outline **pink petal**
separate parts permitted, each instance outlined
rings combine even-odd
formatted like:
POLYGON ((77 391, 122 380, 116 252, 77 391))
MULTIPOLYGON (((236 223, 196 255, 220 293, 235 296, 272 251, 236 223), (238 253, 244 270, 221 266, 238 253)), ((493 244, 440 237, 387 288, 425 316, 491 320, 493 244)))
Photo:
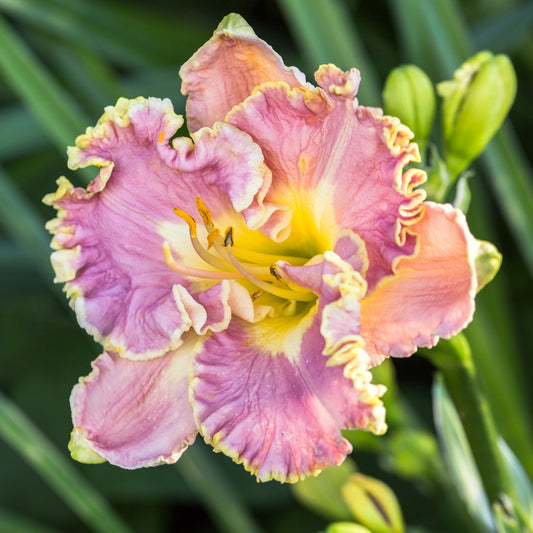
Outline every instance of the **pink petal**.
POLYGON ((260 150, 247 135, 226 124, 220 124, 213 130, 205 129, 194 136, 195 144, 184 138, 175 139, 170 147, 168 143, 183 120, 174 114, 170 100, 140 99, 129 101, 121 98, 115 107, 108 108, 99 123, 77 139, 77 147, 70 149, 70 165, 73 169, 94 164, 102 168, 87 190, 75 188, 64 178, 60 178, 58 191, 44 199, 58 210, 58 218, 49 222, 48 227, 54 235, 52 260, 58 282, 67 282, 65 288, 80 322, 107 349, 131 358, 156 357, 180 346, 182 333, 193 327, 198 331, 223 329, 229 321, 228 287, 199 295, 206 287, 192 286, 188 277, 171 270, 165 262, 163 243, 168 240, 176 262, 198 268, 206 268, 191 246, 188 225, 172 211, 175 206, 199 219, 195 202, 200 196, 214 217, 242 211, 244 218, 257 222, 263 215, 262 199, 271 180, 260 150))
MULTIPOLYGON (((265 200, 292 208, 292 221, 285 235, 293 231, 297 245, 319 253, 332 248, 340 228, 352 230, 365 241, 369 262, 367 278, 370 289, 384 276, 392 273, 394 263, 399 257, 413 253, 415 241, 406 229, 420 217, 423 190, 413 189, 425 179, 424 173, 414 169, 403 172, 404 166, 418 159, 418 147, 408 142, 412 133, 394 118, 382 116, 380 110, 358 106, 356 101, 348 98, 354 91, 343 91, 333 84, 328 95, 321 89, 298 88, 292 89, 283 82, 262 85, 247 101, 232 110, 226 120, 250 134, 262 148, 267 166, 272 170, 272 185, 265 200)), ((332 65, 321 68, 319 80, 323 80, 328 73, 334 78, 340 76, 332 65)), ((354 85, 353 73, 345 76, 354 85)))
POLYGON ((211 126, 217 121, 222 121, 230 109, 247 98, 256 86, 268 81, 284 81, 292 87, 305 85, 305 76, 296 67, 286 67, 281 57, 264 41, 258 38, 242 17, 232 14, 222 21, 211 39, 198 50, 180 69, 180 75, 183 81, 181 91, 185 95, 189 95, 186 104, 188 126, 190 131, 195 131, 204 126, 211 126))
POLYGON ((354 271, 364 277, 368 268, 368 261, 365 245, 359 236, 349 230, 341 230, 338 235, 332 251, 328 251, 314 257, 303 266, 295 266, 283 261, 278 261, 277 265, 287 278, 298 286, 310 289, 317 294, 321 295, 323 301, 331 301, 328 295, 328 285, 323 278, 342 271, 354 271))
POLYGON ((367 284, 363 277, 367 263, 364 245, 356 235, 349 232, 342 232, 335 246, 335 252, 326 251, 321 258, 321 262, 300 267, 280 264, 280 268, 290 281, 311 289, 319 295, 318 304, 318 312, 321 318, 320 329, 324 342, 323 354, 329 357, 327 366, 344 366, 344 375, 354 381, 356 388, 360 388, 361 380, 361 369, 366 369, 370 363, 370 358, 363 348, 364 342, 360 334, 361 327, 360 318, 361 301, 367 291, 367 284))
POLYGON ((196 429, 188 396, 188 368, 192 342, 186 342, 183 348, 154 359, 145 361, 132 361, 113 354, 104 353, 95 360, 92 372, 74 387, 71 397, 73 423, 78 437, 82 436, 90 448, 111 463, 129 469, 176 462, 186 448, 195 439, 196 429))
POLYGON ((426 202, 424 217, 410 229, 418 236, 417 252, 413 256, 400 259, 395 274, 381 280, 372 293, 361 302, 361 335, 365 341, 365 348, 372 357, 373 364, 378 364, 386 355, 407 356, 414 352, 418 346, 434 346, 440 337, 448 338, 459 332, 471 321, 474 310, 474 298, 477 286, 474 261, 478 245, 470 233, 463 213, 449 205, 443 205, 426 202))
POLYGON ((361 79, 360 73, 357 69, 353 68, 348 72, 344 72, 333 64, 321 65, 319 69, 315 74, 315 79, 320 87, 327 93, 334 97, 336 96, 349 99, 353 99, 357 93, 361 79))
MULTIPOLYGON (((301 319, 282 317, 267 319, 253 325, 234 318, 228 330, 212 335, 205 343, 192 364, 191 401, 200 432, 216 451, 221 451, 242 464, 262 481, 273 479, 294 482, 308 475, 315 475, 327 466, 340 464, 352 447, 341 435, 340 428, 363 428, 378 432, 384 431, 383 409, 378 396, 384 392, 367 384, 356 389, 353 382, 345 377, 342 367, 326 367, 327 360, 321 353, 324 342, 319 330, 315 312, 311 312, 301 319), (293 320, 294 324, 288 325, 288 320, 293 320)), ((368 374, 366 366, 359 374, 368 374)))

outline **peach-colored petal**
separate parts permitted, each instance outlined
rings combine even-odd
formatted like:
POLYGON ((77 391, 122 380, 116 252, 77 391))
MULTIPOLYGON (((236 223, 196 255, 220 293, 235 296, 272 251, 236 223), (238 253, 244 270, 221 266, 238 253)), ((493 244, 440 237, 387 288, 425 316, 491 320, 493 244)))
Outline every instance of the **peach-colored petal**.
POLYGON ((478 246, 469 230, 463 213, 449 205, 443 205, 426 202, 424 217, 410 229, 418 236, 417 250, 413 256, 400 259, 397 265, 395 274, 382 279, 372 292, 361 303, 361 335, 365 342, 365 348, 371 356, 373 364, 377 364, 387 356, 406 356, 411 354, 420 346, 430 347, 435 345, 440 337, 449 338, 463 329, 472 319, 477 285, 474 261, 478 246))
POLYGON ((211 126, 217 121, 221 121, 233 106, 241 102, 248 97, 256 86, 268 81, 284 81, 292 87, 305 85, 305 76, 295 67, 286 67, 281 57, 266 43, 257 37, 249 25, 239 15, 231 14, 222 21, 210 40, 199 49, 180 69, 180 75, 183 81, 181 92, 188 96, 186 107, 189 131, 195 131, 204 126, 211 126))

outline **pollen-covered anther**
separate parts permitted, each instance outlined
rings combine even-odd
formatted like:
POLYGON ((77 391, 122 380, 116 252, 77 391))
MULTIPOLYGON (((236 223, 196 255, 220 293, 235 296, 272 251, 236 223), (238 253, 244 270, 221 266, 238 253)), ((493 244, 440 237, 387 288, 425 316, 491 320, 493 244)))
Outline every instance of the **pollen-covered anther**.
POLYGON ((270 269, 270 273, 275 277, 277 281, 281 281, 282 279, 282 277, 279 271, 275 266, 271 266, 270 269))
POLYGON ((216 240, 220 235, 220 231, 219 229, 215 227, 208 233, 207 238, 208 245, 207 247, 208 251, 214 244, 216 240))
POLYGON ((197 209, 205 225, 208 229, 214 228, 214 224, 209 209, 205 205, 201 198, 202 197, 196 197, 196 203, 197 209))
POLYGON ((174 208, 173 210, 176 215, 180 217, 188 224, 190 231, 191 237, 196 237, 197 235, 197 231, 196 222, 193 217, 184 211, 178 208, 174 208))

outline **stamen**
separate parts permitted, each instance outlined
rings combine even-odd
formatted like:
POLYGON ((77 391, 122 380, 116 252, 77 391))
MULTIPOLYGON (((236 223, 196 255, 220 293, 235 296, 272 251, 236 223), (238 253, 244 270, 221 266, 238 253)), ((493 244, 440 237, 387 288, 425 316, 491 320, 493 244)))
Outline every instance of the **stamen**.
POLYGON ((210 211, 205 205, 200 197, 196 197, 196 203, 197 209, 202 218, 203 221, 207 228, 210 229, 214 226, 210 211))
POLYGON ((224 239, 224 245, 225 247, 229 247, 233 246, 233 229, 231 226, 227 228, 224 239))
POLYGON ((280 283, 289 290, 296 292, 304 293, 309 290, 301 287, 292 282, 288 279, 284 278, 276 267, 273 265, 269 268, 270 272, 276 279, 280 283))
POLYGON ((269 270, 270 270, 270 272, 276 279, 278 281, 282 280, 282 276, 281 275, 275 266, 271 266, 269 270))
MULTIPOLYGON (((221 274, 220 279, 242 279, 242 275, 235 277, 225 277, 221 275, 225 272, 230 273, 235 272, 233 265, 226 260, 209 252, 203 247, 198 238, 196 232, 196 221, 190 215, 178 208, 174 208, 174 212, 186 221, 189 226, 191 243, 194 249, 203 261, 217 269, 221 274)), ((263 279, 270 279, 270 272, 267 267, 248 265, 246 267, 253 275, 263 279)), ((217 249, 215 242, 221 231, 214 227, 209 233, 207 237, 209 249, 213 246, 217 249)), ((195 269, 189 269, 187 272, 183 271, 183 267, 180 267, 183 274, 192 275, 191 271, 195 269)), ((201 273, 205 271, 196 269, 201 273)), ((179 271, 176 268, 172 267, 175 271, 179 271)), ((199 275, 198 277, 207 277, 199 275)))
POLYGON ((300 266, 305 264, 309 260, 303 257, 284 255, 271 254, 244 249, 234 246, 232 249, 235 256, 240 259, 253 263, 264 264, 274 263, 279 260, 287 262, 295 266, 300 266))
POLYGON ((280 288, 266 282, 253 275, 241 265, 232 253, 231 246, 233 242, 232 235, 232 228, 230 227, 226 232, 226 236, 224 242, 225 248, 218 247, 215 243, 216 249, 221 248, 220 253, 223 253, 236 270, 241 273, 243 277, 247 279, 260 289, 287 300, 310 301, 314 300, 316 297, 315 293, 309 290, 297 293, 291 290, 280 288))
POLYGON ((168 241, 163 242, 163 251, 166 264, 173 270, 178 273, 197 278, 219 280, 223 279, 234 280, 241 280, 245 278, 238 272, 222 272, 219 270, 213 270, 213 271, 194 268, 183 265, 176 262, 172 254, 168 241))
POLYGON ((215 241, 218 237, 220 234, 220 230, 216 227, 211 230, 207 236, 208 247, 207 248, 208 250, 214 245, 215 241))
POLYGON ((207 263, 216 268, 223 270, 232 270, 231 266, 227 262, 205 250, 202 246, 197 237, 196 226, 196 222, 193 217, 184 211, 178 208, 174 208, 175 213, 186 221, 189 226, 191 242, 197 254, 207 263))
POLYGON ((191 242, 194 249, 201 259, 217 270, 205 270, 178 264, 173 258, 169 243, 165 240, 163 247, 165 261, 172 270, 185 275, 204 279, 223 280, 221 279, 238 280, 247 279, 259 289, 251 295, 253 301, 266 292, 290 301, 313 301, 317 296, 310 290, 302 288, 289 281, 285 280, 276 266, 260 266, 280 260, 287 260, 292 264, 305 264, 305 259, 300 257, 284 256, 279 256, 235 248, 234 254, 233 230, 231 226, 226 229, 223 241, 220 235, 220 231, 214 224, 209 210, 205 205, 200 197, 196 197, 196 203, 197 209, 208 232, 207 237, 207 250, 200 242, 197 235, 197 227, 195 219, 184 211, 178 208, 174 208, 174 212, 188 224, 191 242), (215 255, 209 252, 212 247, 220 255, 215 255), (236 256, 248 262, 248 264, 240 263, 236 256), (272 283, 266 281, 271 281, 272 275, 276 281, 272 283), (283 286, 274 285, 275 282, 283 286))
POLYGON ((182 218, 189 226, 191 237, 195 238, 197 234, 196 231, 196 222, 193 217, 184 211, 178 208, 174 208, 173 210, 175 214, 182 218))

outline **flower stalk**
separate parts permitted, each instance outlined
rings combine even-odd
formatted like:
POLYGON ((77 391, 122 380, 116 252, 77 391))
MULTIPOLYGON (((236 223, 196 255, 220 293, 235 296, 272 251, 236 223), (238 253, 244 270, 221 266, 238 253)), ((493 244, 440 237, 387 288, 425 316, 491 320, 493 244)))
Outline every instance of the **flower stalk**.
POLYGON ((486 398, 480 387, 471 350, 466 337, 461 333, 448 340, 441 340, 438 346, 430 351, 421 349, 420 353, 430 361, 442 372, 447 389, 454 403, 461 418, 469 442, 487 495, 491 503, 500 502, 503 494, 510 494, 510 481, 497 445, 498 435, 496 426, 486 398))

